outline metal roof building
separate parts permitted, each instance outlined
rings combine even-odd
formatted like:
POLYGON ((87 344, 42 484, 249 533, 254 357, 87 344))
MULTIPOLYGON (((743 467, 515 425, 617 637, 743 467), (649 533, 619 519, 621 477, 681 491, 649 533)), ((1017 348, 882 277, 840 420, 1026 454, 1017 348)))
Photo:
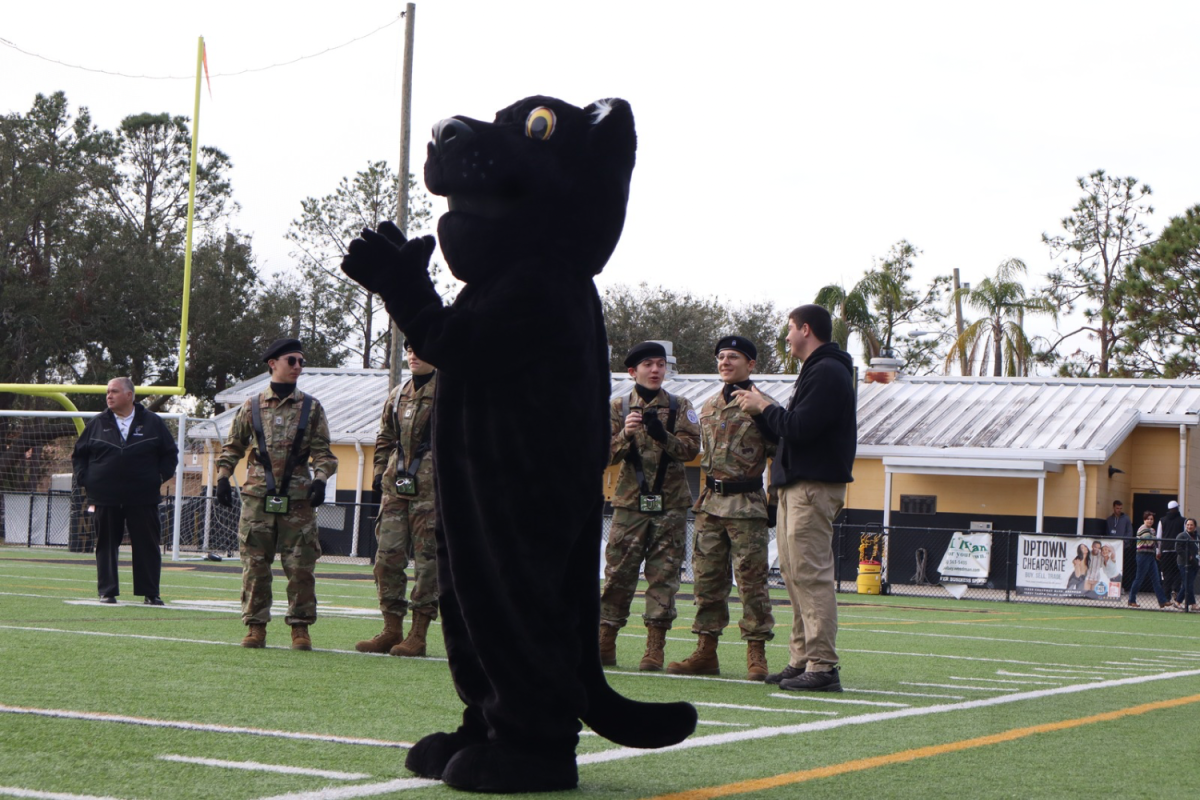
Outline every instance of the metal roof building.
MULTIPOLYGON (((1046 516, 1072 520, 1080 533, 1086 520, 1102 519, 1110 497, 1124 497, 1126 503, 1148 493, 1177 496, 1183 506, 1200 499, 1200 382, 1062 378, 918 377, 899 375, 888 381, 858 384, 858 455, 847 508, 875 510, 887 525, 894 512, 903 513, 905 495, 938 496, 938 515, 961 507, 961 515, 986 513, 1024 518, 1039 532, 1046 516), (994 503, 975 502, 973 495, 989 495, 994 503), (894 492, 900 492, 901 504, 894 509, 894 492)), ((388 371, 371 369, 308 368, 299 385, 319 398, 328 414, 333 442, 359 450, 373 445, 387 389, 388 371)), ((716 391, 721 381, 716 374, 675 374, 663 381, 666 389, 699 405, 716 391)), ((223 438, 236 407, 269 384, 266 373, 236 385, 216 397, 228 409, 215 417, 216 432, 223 438)), ((786 405, 795 384, 795 375, 754 375, 761 390, 786 405)), ((612 396, 632 392, 633 381, 626 373, 612 373, 612 396)), ((212 427, 196 427, 191 436, 214 439, 212 427)), ((360 483, 345 474, 339 485, 360 483)))

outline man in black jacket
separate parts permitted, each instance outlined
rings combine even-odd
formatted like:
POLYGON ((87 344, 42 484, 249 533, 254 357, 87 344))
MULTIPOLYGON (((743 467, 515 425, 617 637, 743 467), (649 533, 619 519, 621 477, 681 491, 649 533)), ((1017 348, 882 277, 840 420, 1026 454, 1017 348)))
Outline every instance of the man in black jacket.
POLYGON ((76 485, 85 489, 90 503, 94 505, 97 536, 96 555, 100 602, 115 604, 119 589, 117 566, 118 550, 127 528, 130 535, 135 595, 143 596, 145 605, 162 605, 159 588, 161 566, 159 505, 161 485, 174 473, 178 462, 178 449, 171 432, 158 416, 134 401, 134 386, 130 378, 120 377, 108 382, 106 396, 108 410, 89 421, 74 447, 73 464, 76 485))
POLYGON ((780 439, 770 481, 778 491, 777 543, 781 570, 794 613, 788 667, 765 680, 787 690, 842 691, 835 648, 837 617, 832 521, 843 509, 856 451, 857 433, 853 363, 851 357, 832 341, 832 322, 828 310, 816 305, 803 305, 789 314, 787 340, 791 354, 804 363, 787 408, 772 404, 758 389, 734 391, 739 405, 752 416, 761 414, 766 424, 780 439))
POLYGON ((1179 607, 1181 603, 1181 577, 1176 558, 1176 544, 1178 535, 1184 530, 1185 522, 1176 499, 1168 502, 1168 510, 1160 517, 1157 531, 1158 547, 1158 563, 1164 591, 1172 605, 1179 607))

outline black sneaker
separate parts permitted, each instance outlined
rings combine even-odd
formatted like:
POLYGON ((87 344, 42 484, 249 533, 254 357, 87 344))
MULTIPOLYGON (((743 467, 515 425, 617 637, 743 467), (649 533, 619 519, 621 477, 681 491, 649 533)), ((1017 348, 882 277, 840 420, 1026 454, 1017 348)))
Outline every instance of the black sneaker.
POLYGON ((100 595, 99 602, 107 604, 117 604, 117 600, 115 596, 106 595, 101 597, 100 595))
POLYGON ((837 667, 832 670, 825 672, 816 672, 808 671, 794 678, 781 681, 779 688, 790 691, 843 692, 837 667))
POLYGON ((161 606, 165 605, 163 600, 158 596, 146 596, 144 600, 144 604, 148 605, 161 606))
POLYGON ((765 680, 766 684, 778 685, 784 680, 795 678, 805 673, 805 667, 794 667, 789 664, 780 672, 768 675, 765 680))

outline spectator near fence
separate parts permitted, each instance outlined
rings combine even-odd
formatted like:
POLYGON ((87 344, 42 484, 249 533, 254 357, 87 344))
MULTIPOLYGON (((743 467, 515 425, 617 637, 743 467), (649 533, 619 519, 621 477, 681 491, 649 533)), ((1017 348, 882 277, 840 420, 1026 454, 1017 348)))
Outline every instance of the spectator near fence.
POLYGON ((1184 606, 1187 611, 1195 611, 1196 602, 1194 592, 1194 583, 1197 576, 1197 566, 1198 562, 1197 553, 1197 521, 1193 518, 1188 518, 1185 522, 1185 528, 1176 538, 1176 550, 1177 564, 1181 577, 1181 584, 1179 600, 1184 606))
POLYGON ((1155 514, 1147 510, 1143 515, 1143 524, 1136 533, 1137 546, 1136 571, 1134 582, 1130 585, 1128 606, 1138 607, 1137 594, 1147 577, 1151 580, 1151 585, 1155 593, 1160 608, 1166 608, 1169 604, 1163 590, 1156 557, 1156 531, 1154 525, 1155 514))
POLYGON ((1168 503, 1168 510, 1160 519, 1156 536, 1159 540, 1158 561, 1164 591, 1169 601, 1178 605, 1181 582, 1181 578, 1176 559, 1175 548, 1178 535, 1184 528, 1184 521, 1177 501, 1173 500, 1168 503))
POLYGON ((134 384, 128 377, 118 377, 108 382, 106 396, 108 409, 90 420, 75 444, 72 461, 76 484, 85 488, 89 502, 94 505, 97 536, 96 552, 98 591, 101 602, 115 604, 119 591, 117 556, 126 528, 131 540, 134 595, 143 596, 145 604, 163 605, 160 595, 161 554, 160 487, 175 471, 178 461, 178 449, 171 432, 158 416, 134 401, 134 384))

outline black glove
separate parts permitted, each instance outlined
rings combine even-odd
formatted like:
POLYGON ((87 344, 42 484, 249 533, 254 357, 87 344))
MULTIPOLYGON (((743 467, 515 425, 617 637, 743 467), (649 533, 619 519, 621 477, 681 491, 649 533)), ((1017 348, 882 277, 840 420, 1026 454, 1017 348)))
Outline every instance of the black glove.
POLYGON ((653 408, 647 408, 643 413, 643 423, 646 431, 649 436, 656 441, 663 443, 667 440, 667 432, 662 422, 658 416, 657 409, 653 408))
POLYGON ((776 527, 777 521, 777 512, 778 508, 777 504, 768 504, 767 509, 767 517, 768 527, 772 528, 776 527))
POLYGON ((313 508, 317 508, 324 504, 325 500, 326 482, 320 479, 316 479, 311 482, 307 496, 313 508))
POLYGON ((382 474, 374 475, 374 478, 372 486, 372 490, 377 494, 382 494, 382 474))
POLYGON ((228 477, 220 477, 217 484, 216 495, 217 501, 221 506, 229 508, 233 506, 232 488, 228 477))
POLYGON ((428 282, 427 268, 435 246, 434 236, 425 236, 408 241, 394 223, 386 221, 377 226, 376 232, 364 227, 359 237, 349 243, 347 255, 342 259, 341 269, 352 279, 371 292, 378 294, 386 300, 395 295, 403 284, 423 275, 428 282))

